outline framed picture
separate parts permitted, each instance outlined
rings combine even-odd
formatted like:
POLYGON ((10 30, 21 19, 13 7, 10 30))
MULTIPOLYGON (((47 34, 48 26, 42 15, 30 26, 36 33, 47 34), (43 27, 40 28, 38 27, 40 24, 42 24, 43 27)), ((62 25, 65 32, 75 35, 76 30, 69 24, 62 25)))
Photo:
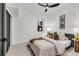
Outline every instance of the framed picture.
POLYGON ((59 18, 59 29, 65 29, 65 15, 61 15, 59 18))
POLYGON ((37 31, 40 31, 38 32, 43 31, 43 19, 39 19, 41 20, 38 20, 37 31))

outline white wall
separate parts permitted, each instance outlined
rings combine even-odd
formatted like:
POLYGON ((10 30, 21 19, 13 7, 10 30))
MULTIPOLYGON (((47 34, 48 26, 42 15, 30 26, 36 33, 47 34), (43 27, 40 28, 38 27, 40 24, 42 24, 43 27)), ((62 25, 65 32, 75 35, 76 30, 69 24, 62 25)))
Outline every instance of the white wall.
POLYGON ((58 31, 59 33, 61 32, 63 35, 64 33, 71 33, 71 34, 73 33, 76 34, 79 33, 79 4, 74 4, 72 6, 65 7, 64 9, 61 9, 60 10, 50 14, 49 19, 50 19, 50 22, 49 23, 51 23, 52 26, 54 24, 54 26, 53 27, 51 27, 51 30, 53 33, 54 31, 58 31), (66 15, 66 19, 65 22, 66 24, 65 24, 65 30, 61 30, 59 29, 59 16, 60 16, 64 14, 66 15), (54 23, 52 24, 53 21, 54 23), (53 19, 55 19, 53 20, 53 19), (54 20, 56 20, 54 21, 54 20))
MULTIPOLYGON (((40 14, 37 14, 29 12, 21 7, 20 5, 19 8, 15 13, 18 15, 14 15, 12 14, 12 20, 11 18, 12 22, 12 28, 11 29, 12 33, 11 31, 12 44, 16 44, 24 42, 27 42, 32 38, 40 36, 40 35, 45 33, 47 29, 45 28, 49 27, 47 28, 51 28, 52 31, 67 32, 72 33, 73 32, 73 28, 78 27, 79 27, 78 25, 79 25, 78 21, 79 23, 79 15, 78 17, 79 13, 79 10, 78 12, 79 8, 78 6, 74 7, 76 6, 69 6, 63 9, 61 9, 53 13, 49 14, 45 13, 47 14, 43 15, 44 17, 43 16, 44 20, 44 25, 45 27, 43 32, 37 32, 37 21, 40 16, 40 14), (60 30, 59 27, 59 16, 63 15, 64 13, 66 16, 66 29, 64 30, 60 30), (18 14, 17 12, 18 10, 18 14)), ((11 14, 12 12, 11 11, 8 7, 7 9, 8 9, 11 14)))
POLYGON ((40 17, 40 15, 32 13, 27 11, 22 8, 20 7, 22 6, 19 6, 19 10, 18 8, 16 12, 16 10, 17 9, 13 8, 7 7, 7 9, 10 13, 12 15, 11 22, 11 37, 12 45, 15 44, 24 43, 22 42, 27 42, 34 37, 40 36, 43 32, 44 33, 44 31, 42 32, 37 32, 37 22, 40 17), (18 14, 17 12, 18 11, 18 14))
POLYGON ((73 7, 67 7, 65 8, 60 10, 53 13, 48 17, 50 17, 50 21, 51 25, 53 21, 54 23, 53 24, 55 24, 53 28, 52 26, 51 32, 54 28, 55 31, 62 32, 67 32, 72 33, 74 25, 75 15, 75 11, 73 7), (65 30, 60 30, 59 27, 59 16, 62 16, 60 15, 65 15, 65 30), (56 21, 51 20, 54 19, 56 21))

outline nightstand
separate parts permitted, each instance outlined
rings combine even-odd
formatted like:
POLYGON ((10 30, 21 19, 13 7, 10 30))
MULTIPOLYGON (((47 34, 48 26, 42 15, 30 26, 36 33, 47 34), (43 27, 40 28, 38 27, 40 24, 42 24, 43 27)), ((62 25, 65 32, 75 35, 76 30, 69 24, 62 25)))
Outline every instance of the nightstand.
POLYGON ((74 44, 75 52, 78 52, 79 54, 79 40, 74 40, 74 44))

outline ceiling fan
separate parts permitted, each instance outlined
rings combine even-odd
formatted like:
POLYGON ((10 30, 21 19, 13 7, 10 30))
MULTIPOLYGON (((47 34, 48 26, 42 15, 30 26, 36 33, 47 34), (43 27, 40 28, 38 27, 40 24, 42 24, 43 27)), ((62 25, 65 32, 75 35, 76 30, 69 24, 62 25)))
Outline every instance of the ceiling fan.
POLYGON ((55 7, 60 5, 60 3, 38 3, 39 5, 45 7, 46 8, 45 11, 46 13, 48 11, 48 7, 49 8, 55 7))

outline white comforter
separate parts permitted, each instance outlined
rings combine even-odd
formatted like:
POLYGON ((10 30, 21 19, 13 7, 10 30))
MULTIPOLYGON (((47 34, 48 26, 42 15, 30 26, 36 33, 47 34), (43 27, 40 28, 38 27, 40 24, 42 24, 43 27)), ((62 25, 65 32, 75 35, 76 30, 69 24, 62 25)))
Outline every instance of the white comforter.
POLYGON ((45 36, 41 36, 52 43, 54 43, 54 45, 56 48, 56 55, 60 55, 64 53, 63 52, 65 51, 65 48, 62 44, 55 40, 47 37, 45 36))
POLYGON ((34 53, 36 56, 55 56, 55 55, 60 55, 63 54, 63 52, 65 51, 65 48, 62 46, 63 45, 54 40, 47 37, 42 37, 45 38, 46 40, 36 40, 36 41, 34 41, 34 43, 32 44, 30 43, 29 44, 34 53), (46 40, 47 40, 47 41, 46 40), (48 42, 49 41, 49 42, 48 42))
POLYGON ((56 55, 55 48, 55 46, 48 42, 44 40, 39 40, 41 41, 37 40, 39 41, 34 41, 34 43, 32 44, 30 44, 30 46, 36 56, 52 56, 56 55))

